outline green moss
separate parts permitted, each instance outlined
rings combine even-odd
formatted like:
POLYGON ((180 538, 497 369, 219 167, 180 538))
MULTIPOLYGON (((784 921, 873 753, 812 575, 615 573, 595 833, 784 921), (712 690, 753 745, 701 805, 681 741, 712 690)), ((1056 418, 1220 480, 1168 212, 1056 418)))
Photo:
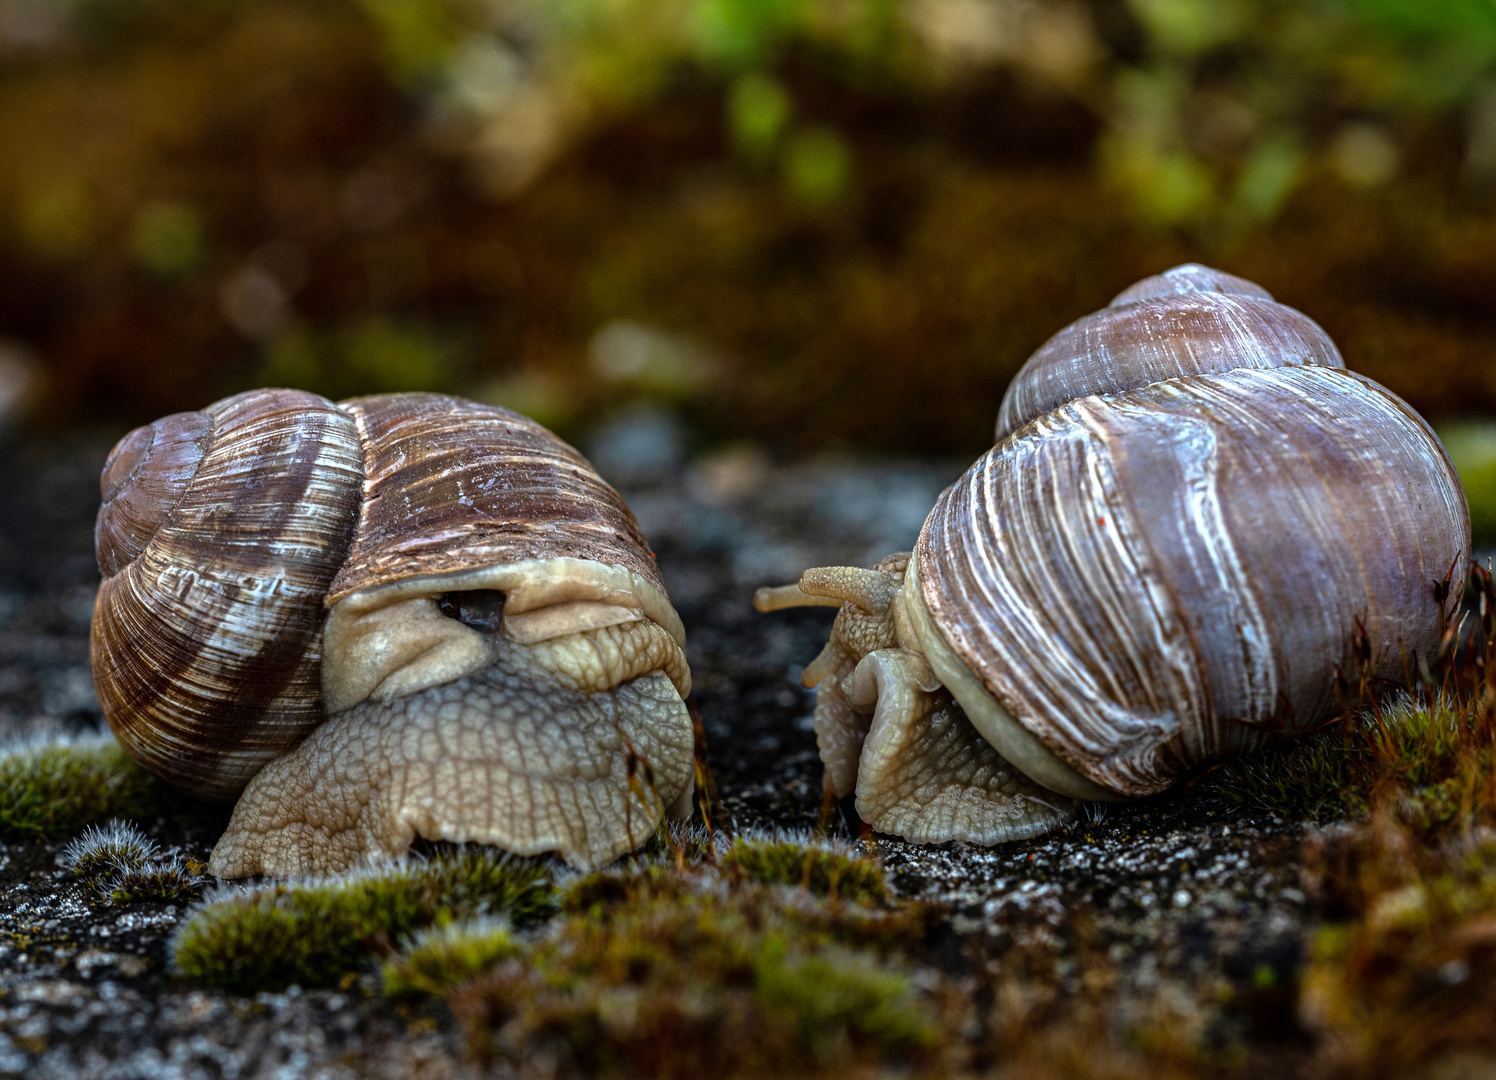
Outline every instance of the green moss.
POLYGON ((560 911, 570 915, 589 913, 595 917, 601 917, 604 911, 636 902, 644 898, 677 893, 688 886, 685 877, 672 867, 662 863, 642 862, 592 872, 578 877, 563 886, 559 898, 560 911))
POLYGON ((145 868, 156 855, 156 844, 131 823, 114 820, 103 826, 91 826, 78 838, 67 845, 61 853, 62 866, 81 880, 90 889, 98 888, 118 874, 145 868))
POLYGON ((344 975, 367 966, 372 955, 389 952, 397 940, 420 929, 471 916, 503 913, 519 926, 543 919, 553 911, 553 890, 542 866, 489 849, 479 849, 323 881, 237 891, 209 902, 176 932, 171 947, 176 970, 191 979, 238 992, 334 984, 344 975))
POLYGON ((900 1054, 930 1044, 937 1038, 932 1015, 906 973, 883 964, 869 954, 841 949, 823 949, 808 955, 787 947, 783 939, 770 940, 754 962, 755 996, 771 1025, 797 1028, 800 1040, 821 1058, 838 1049, 838 1042, 849 1034, 877 1040, 885 1051, 900 1054))
POLYGON ((205 880, 202 865, 179 856, 164 858, 158 856, 155 844, 134 824, 115 820, 102 827, 91 827, 64 848, 61 857, 63 867, 81 880, 83 884, 103 898, 119 905, 150 900, 173 902, 189 901, 198 898, 205 880))
POLYGON ((582 1073, 664 1076, 796 1074, 812 1064, 846 1066, 915 1062, 943 1041, 942 1017, 935 998, 918 987, 906 962, 837 943, 830 934, 808 928, 777 902, 778 891, 763 887, 725 888, 720 885, 668 896, 638 897, 614 911, 568 916, 524 955, 524 963, 501 968, 459 990, 450 1000, 480 1058, 495 1054, 501 1029, 507 1044, 563 1038, 582 1073))
POLYGON ((1490 729, 1492 721, 1477 703, 1463 704, 1444 696, 1430 704, 1419 704, 1405 699, 1366 714, 1347 730, 1327 731, 1240 760, 1213 777, 1210 784, 1224 797, 1239 804, 1262 807, 1299 820, 1334 820, 1364 816, 1379 798, 1392 797, 1402 819, 1423 829, 1434 830, 1472 816, 1489 818, 1496 814, 1496 792, 1490 780, 1496 757, 1490 729))
POLYGON ((136 867, 123 869, 97 886, 97 890, 115 904, 125 904, 144 901, 183 902, 198 898, 205 882, 200 865, 180 858, 154 860, 136 867))
POLYGON ((1295 820, 1328 821, 1364 814, 1370 804, 1369 755, 1339 732, 1308 735, 1290 744, 1272 747, 1233 762, 1212 776, 1206 785, 1234 804, 1271 810, 1295 820))
POLYGON ((147 817, 157 814, 174 798, 169 788, 130 761, 116 741, 108 738, 23 745, 0 753, 0 834, 42 835, 72 832, 113 817, 147 817))
POLYGON ((429 928, 418 932, 402 951, 384 963, 382 971, 384 993, 392 996, 443 995, 520 951, 506 921, 492 918, 477 918, 429 928))
POLYGON ((854 856, 833 845, 785 838, 768 839, 738 838, 728 848, 722 859, 722 872, 730 879, 747 880, 769 885, 800 886, 820 896, 860 903, 872 903, 886 898, 887 891, 881 863, 874 859, 854 856))

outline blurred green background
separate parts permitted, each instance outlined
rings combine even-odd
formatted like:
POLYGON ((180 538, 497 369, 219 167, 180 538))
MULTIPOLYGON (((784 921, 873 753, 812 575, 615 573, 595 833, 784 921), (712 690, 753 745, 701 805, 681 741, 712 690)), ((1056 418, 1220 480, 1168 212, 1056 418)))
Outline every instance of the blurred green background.
POLYGON ((1138 278, 1191 258, 1246 275, 1325 325, 1353 367, 1383 382, 1452 433, 1451 450, 1496 493, 1495 438, 1468 420, 1496 410, 1496 0, 0 0, 0 396, 41 424, 140 422, 258 384, 292 384, 335 396, 394 389, 444 389, 514 406, 572 436, 640 401, 680 412, 700 445, 754 438, 781 454, 848 449, 970 455, 985 447, 1006 382, 1034 347, 1138 278))

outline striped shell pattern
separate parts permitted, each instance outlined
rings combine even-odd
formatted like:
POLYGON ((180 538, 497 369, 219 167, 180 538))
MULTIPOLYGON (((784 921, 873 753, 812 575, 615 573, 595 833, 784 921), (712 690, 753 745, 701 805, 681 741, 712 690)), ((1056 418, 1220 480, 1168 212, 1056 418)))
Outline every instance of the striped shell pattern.
POLYGON ((1024 365, 1001 406, 994 447, 941 496, 917 542, 910 581, 943 641, 1005 713, 1083 780, 1124 796, 1157 792, 1183 773, 1253 747, 1266 727, 1308 728, 1334 714, 1336 668, 1354 672, 1353 635, 1363 625, 1371 647, 1371 675, 1395 679, 1437 650, 1442 616, 1432 588, 1451 574, 1456 602, 1470 545, 1468 515, 1459 481, 1433 431, 1411 408, 1380 385, 1346 369, 1333 343, 1316 324, 1247 281, 1189 264, 1134 285, 1107 307, 1056 334, 1024 365))

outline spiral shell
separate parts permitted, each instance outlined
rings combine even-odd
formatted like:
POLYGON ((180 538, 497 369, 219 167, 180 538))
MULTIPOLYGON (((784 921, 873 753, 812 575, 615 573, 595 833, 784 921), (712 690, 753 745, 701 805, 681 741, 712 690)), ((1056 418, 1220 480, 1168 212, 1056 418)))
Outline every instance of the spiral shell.
MULTIPOLYGON (((1362 626, 1370 642, 1372 676, 1401 679, 1438 648, 1442 614, 1431 592, 1452 570, 1457 584, 1469 552, 1469 518, 1459 482, 1437 438, 1410 407, 1370 380, 1347 371, 1323 330, 1254 286, 1201 267, 1183 267, 1130 288, 1109 308, 1063 330, 1032 357, 1002 405, 998 443, 943 494, 926 523, 914 555, 919 598, 949 648, 1007 714, 1083 778, 1129 796, 1158 791, 1183 772, 1255 746, 1264 727, 1307 728, 1335 713, 1335 671, 1355 671, 1352 640, 1362 626)), ((973 717, 984 734, 1003 750, 1002 735, 973 717)))
POLYGON ((357 519, 363 464, 352 418, 315 395, 282 389, 238 394, 197 413, 174 414, 128 434, 113 450, 103 473, 95 539, 102 581, 91 627, 91 656, 96 688, 105 717, 126 750, 145 767, 186 790, 211 798, 232 799, 267 761, 302 740, 323 718, 320 687, 320 637, 324 594, 344 561, 357 519))
POLYGON ((1119 294, 1107 308, 1081 319, 1057 333, 1030 358, 1013 381, 1001 405, 994 439, 998 443, 1027 423, 1069 401, 1094 394, 1109 394, 1175 378, 1221 373, 1241 368, 1264 369, 1292 366, 1346 367, 1336 347, 1320 326, 1302 313, 1276 302, 1267 291, 1249 281, 1196 264, 1186 264, 1137 283, 1119 294))

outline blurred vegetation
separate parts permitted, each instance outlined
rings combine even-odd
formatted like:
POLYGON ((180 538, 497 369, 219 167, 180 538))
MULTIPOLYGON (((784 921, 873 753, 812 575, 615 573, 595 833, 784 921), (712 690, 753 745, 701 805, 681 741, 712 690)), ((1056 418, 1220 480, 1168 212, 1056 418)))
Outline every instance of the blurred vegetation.
POLYGON ((0 0, 0 348, 36 358, 43 420, 139 422, 259 383, 290 383, 336 395, 394 389, 449 389, 513 405, 569 433, 638 398, 684 409, 706 438, 757 437, 790 451, 835 444, 966 453, 984 446, 1006 381, 1042 340, 1137 278, 1193 258, 1248 276, 1326 325, 1351 363, 1437 418, 1496 407, 1496 310, 1496 6, 1485 0, 242 0, 0 0))
POLYGON ((23 742, 0 748, 0 835, 11 837, 40 837, 76 831, 112 818, 149 817, 178 800, 168 787, 132 762, 112 737, 23 742))

